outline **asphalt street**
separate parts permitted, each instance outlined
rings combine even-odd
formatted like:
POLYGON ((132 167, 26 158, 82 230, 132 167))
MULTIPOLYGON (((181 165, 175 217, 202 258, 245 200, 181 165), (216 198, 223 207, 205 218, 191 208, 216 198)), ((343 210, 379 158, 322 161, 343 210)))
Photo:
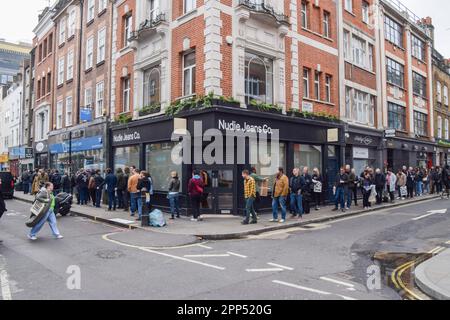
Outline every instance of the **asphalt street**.
POLYGON ((449 209, 450 200, 434 200, 321 224, 279 231, 237 240, 210 242, 197 242, 188 236, 183 243, 178 238, 176 247, 159 248, 151 246, 152 238, 156 241, 160 234, 141 231, 129 231, 77 217, 58 218, 59 227, 65 238, 61 240, 52 239, 48 225, 44 227, 37 242, 30 242, 26 236, 28 230, 24 225, 29 211, 29 205, 18 201, 7 201, 8 211, 0 222, 0 238, 4 241, 0 248, 0 299, 61 299, 65 300, 90 299, 185 299, 189 300, 224 299, 242 300, 249 299, 294 299, 321 300, 402 299, 400 295, 383 279, 373 278, 378 266, 372 259, 376 253, 410 253, 427 252, 450 241, 450 209, 445 213, 431 210, 449 209))

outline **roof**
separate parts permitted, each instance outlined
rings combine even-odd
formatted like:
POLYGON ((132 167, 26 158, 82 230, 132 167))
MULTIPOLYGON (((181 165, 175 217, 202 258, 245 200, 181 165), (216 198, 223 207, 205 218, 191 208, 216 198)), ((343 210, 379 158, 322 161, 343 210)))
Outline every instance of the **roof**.
POLYGON ((14 53, 29 54, 32 48, 31 43, 30 45, 18 44, 11 43, 3 41, 0 41, 0 50, 7 51, 14 53))

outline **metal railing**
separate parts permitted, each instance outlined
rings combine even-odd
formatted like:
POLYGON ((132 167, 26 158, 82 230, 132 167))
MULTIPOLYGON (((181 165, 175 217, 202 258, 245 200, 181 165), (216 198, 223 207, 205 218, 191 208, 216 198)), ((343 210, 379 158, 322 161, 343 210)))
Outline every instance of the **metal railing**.
POLYGON ((276 12, 275 9, 264 1, 259 0, 239 0, 239 6, 243 6, 246 7, 252 11, 256 12, 269 14, 275 18, 277 22, 285 24, 289 24, 289 18, 287 15, 280 13, 276 12))
POLYGON ((140 24, 138 29, 137 31, 133 31, 131 34, 130 40, 132 40, 137 39, 142 32, 154 28, 163 22, 167 21, 166 18, 166 14, 164 13, 160 13, 152 17, 151 17, 140 24))
POLYGON ((418 27, 420 29, 426 34, 429 36, 429 32, 427 28, 426 27, 422 25, 421 20, 423 20, 419 17, 407 7, 399 0, 382 0, 380 1, 388 5, 393 9, 399 13, 411 23, 418 27))

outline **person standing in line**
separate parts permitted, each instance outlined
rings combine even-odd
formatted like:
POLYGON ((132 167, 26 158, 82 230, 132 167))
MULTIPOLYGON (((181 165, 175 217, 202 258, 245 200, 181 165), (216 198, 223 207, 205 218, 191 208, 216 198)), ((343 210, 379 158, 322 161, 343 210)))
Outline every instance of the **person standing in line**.
POLYGON ((448 200, 450 197, 450 169, 449 165, 445 165, 445 166, 442 170, 442 188, 441 198, 445 197, 444 196, 444 193, 446 193, 448 200))
POLYGON ((131 175, 129 179, 128 180, 128 190, 130 194, 130 200, 131 216, 134 217, 137 211, 139 217, 143 216, 142 215, 142 199, 140 193, 137 188, 140 177, 140 171, 134 167, 131 167, 131 175))
POLYGON ((116 170, 117 188, 117 200, 118 204, 117 208, 120 209, 124 209, 124 191, 125 193, 127 187, 124 173, 121 167, 116 170))
POLYGON ((371 206, 369 199, 372 191, 372 187, 373 183, 372 178, 368 170, 367 170, 363 172, 363 176, 361 184, 363 196, 363 204, 364 210, 368 210, 371 206))
POLYGON ((356 208, 357 205, 358 207, 358 189, 360 185, 360 178, 356 173, 356 171, 353 167, 351 170, 351 173, 355 178, 352 184, 349 183, 349 188, 351 188, 350 194, 351 192, 353 195, 353 200, 356 208))
POLYGON ((388 169, 386 179, 386 188, 389 194, 390 198, 390 202, 393 203, 395 202, 395 196, 396 184, 397 180, 396 176, 392 171, 392 169, 388 169))
POLYGON ((124 204, 123 208, 125 212, 128 212, 130 207, 130 195, 128 189, 128 183, 130 175, 130 169, 129 167, 125 167, 124 172, 124 182, 125 188, 123 192, 123 204, 124 204))
POLYGON ((171 216, 171 220, 174 220, 176 215, 176 218, 180 218, 179 196, 180 188, 181 184, 179 179, 178 174, 176 171, 172 171, 174 172, 171 172, 171 179, 169 184, 168 193, 168 199, 170 204, 171 216))
POLYGON ((117 177, 113 173, 112 169, 108 168, 106 171, 107 174, 105 178, 104 183, 106 186, 106 188, 108 196, 108 211, 112 211, 110 210, 116 211, 117 206, 116 195, 118 181, 117 177))
POLYGON ((255 180, 256 186, 256 198, 254 202, 254 212, 255 210, 257 217, 258 215, 257 210, 261 195, 261 184, 268 181, 270 179, 266 178, 265 178, 257 174, 257 171, 255 167, 252 167, 250 172, 250 176, 255 180))
POLYGON ((54 212, 55 204, 55 197, 53 194, 53 184, 50 182, 45 183, 45 188, 40 191, 35 200, 45 203, 50 203, 49 208, 45 216, 39 221, 37 225, 33 227, 28 235, 28 238, 33 241, 37 241, 37 235, 47 221, 56 240, 57 239, 64 239, 60 232, 57 226, 57 222, 56 217, 54 212))
POLYGON ((406 186, 407 181, 407 178, 405 174, 402 170, 399 170, 396 176, 397 180, 398 194, 398 199, 402 199, 402 200, 406 198, 405 194, 402 195, 402 189, 403 191, 406 186))
POLYGON ((54 186, 54 194, 55 196, 61 192, 62 183, 62 179, 60 174, 58 170, 54 170, 54 171, 51 177, 50 182, 52 182, 54 186))
POLYGON ((101 206, 101 202, 103 190, 103 186, 105 185, 105 179, 102 177, 100 169, 95 171, 94 180, 96 193, 95 196, 96 198, 95 207, 100 208, 101 206))
POLYGON ((407 196, 410 200, 411 199, 414 197, 414 190, 416 178, 416 175, 412 167, 409 167, 409 170, 407 171, 406 178, 407 192, 407 196))
POLYGON ((71 191, 71 180, 69 175, 67 171, 65 171, 61 179, 61 183, 63 192, 68 193, 72 192, 71 191))
POLYGON ((245 207, 246 215, 244 221, 241 223, 244 225, 253 224, 257 224, 257 218, 256 213, 254 209, 253 203, 256 197, 256 183, 254 179, 250 175, 249 170, 245 170, 241 173, 244 180, 244 191, 245 207), (250 215, 252 219, 250 222, 250 215))
POLYGON ((88 199, 88 184, 89 182, 88 177, 84 169, 81 169, 79 174, 77 178, 77 188, 80 195, 80 205, 87 205, 88 199))
POLYGON ((303 209, 303 205, 302 188, 304 187, 305 183, 303 176, 300 175, 300 168, 293 168, 293 174, 289 180, 290 198, 290 207, 292 214, 292 219, 297 217, 301 219, 304 213, 303 209))
MULTIPOLYGON (((142 206, 144 206, 145 205, 148 210, 148 212, 152 212, 151 203, 151 197, 153 190, 153 182, 150 175, 147 171, 141 171, 139 180, 138 181, 137 189, 141 197, 142 206)), ((142 220, 143 207, 141 210, 141 214, 138 218, 137 220, 140 221, 142 220)))
POLYGON ((386 179, 385 175, 381 172, 381 169, 377 168, 375 172, 375 176, 374 179, 377 196, 376 199, 376 204, 382 204, 383 198, 383 192, 385 188, 386 183, 386 179))
POLYGON ((30 191, 31 195, 34 195, 33 190, 33 185, 35 177, 38 175, 39 171, 38 167, 37 169, 36 167, 35 170, 31 173, 30 186, 30 191))
POLYGON ((430 174, 428 169, 426 168, 424 168, 423 171, 423 193, 426 194, 430 194, 430 174))
POLYGON ((97 205, 96 204, 96 191, 95 182, 95 178, 94 174, 89 174, 89 176, 86 172, 86 174, 88 181, 88 195, 87 199, 91 201, 93 206, 97 205))
POLYGON ((323 184, 322 182, 322 178, 320 174, 320 172, 318 168, 314 168, 313 171, 312 179, 313 187, 313 196, 315 205, 315 209, 316 211, 320 210, 321 197, 323 184))
POLYGON ((338 211, 339 209, 339 203, 341 208, 342 213, 346 211, 345 202, 345 194, 347 193, 348 185, 348 176, 345 171, 345 167, 341 167, 339 172, 336 177, 335 182, 334 190, 335 192, 335 208, 331 211, 338 211))
POLYGON ((280 167, 276 176, 275 182, 272 191, 272 209, 273 217, 269 222, 274 222, 285 223, 286 219, 286 200, 289 193, 289 181, 288 177, 284 173, 284 169, 280 167), (281 220, 278 220, 278 208, 281 206, 282 216, 281 220))
POLYGON ((196 222, 197 222, 200 215, 200 206, 201 200, 204 190, 204 184, 202 179, 198 170, 195 170, 192 177, 189 181, 188 186, 188 193, 190 198, 193 216, 194 217, 190 220, 196 222))
POLYGON ((350 210, 352 202, 352 196, 354 187, 355 179, 356 181, 356 176, 351 169, 351 167, 350 165, 346 165, 345 172, 347 174, 348 178, 348 183, 347 181, 348 187, 345 194, 346 206, 346 210, 350 210))
POLYGON ((25 170, 22 174, 21 178, 23 187, 23 192, 25 195, 30 193, 30 183, 31 179, 30 172, 27 170, 25 170))
POLYGON ((310 207, 312 188, 313 188, 311 175, 309 173, 309 168, 305 166, 303 169, 302 179, 303 177, 304 184, 301 191, 302 195, 302 202, 303 212, 306 214, 310 214, 310 207))
POLYGON ((424 176, 423 172, 420 168, 416 168, 416 195, 418 196, 422 196, 423 192, 423 182, 424 176))
POLYGON ((36 195, 45 184, 47 182, 49 182, 49 177, 47 173, 44 170, 40 169, 38 173, 35 177, 33 181, 32 191, 33 195, 36 195))

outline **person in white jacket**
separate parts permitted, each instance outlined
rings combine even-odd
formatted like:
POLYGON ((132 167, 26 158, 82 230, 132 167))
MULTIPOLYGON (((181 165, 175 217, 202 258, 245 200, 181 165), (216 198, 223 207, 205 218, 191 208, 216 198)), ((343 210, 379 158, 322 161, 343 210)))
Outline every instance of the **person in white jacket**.
POLYGON ((397 178, 395 174, 393 173, 392 169, 388 169, 386 179, 386 188, 389 194, 391 203, 394 203, 395 199, 395 195, 397 178))

